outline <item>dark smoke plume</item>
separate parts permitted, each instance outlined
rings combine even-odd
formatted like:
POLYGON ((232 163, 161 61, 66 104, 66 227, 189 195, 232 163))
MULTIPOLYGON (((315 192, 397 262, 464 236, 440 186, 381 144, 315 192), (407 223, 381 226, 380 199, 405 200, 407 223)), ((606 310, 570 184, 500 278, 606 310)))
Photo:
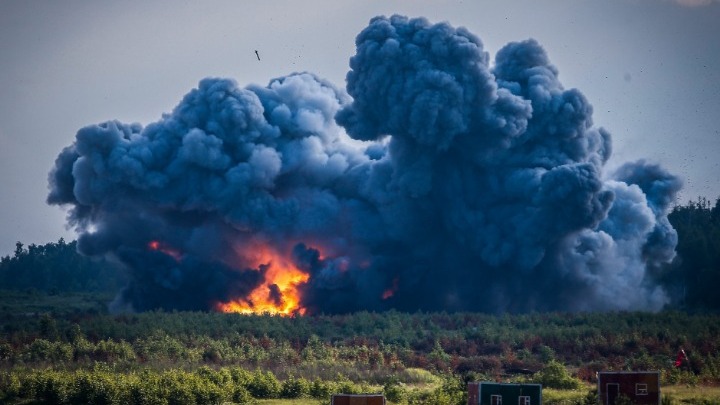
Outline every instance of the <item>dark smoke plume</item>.
MULTIPOLYGON (((351 58, 346 93, 307 72, 271 80, 267 86, 240 87, 228 79, 203 79, 169 115, 146 127, 109 122, 80 129, 73 144, 61 152, 51 173, 48 203, 69 206, 69 222, 79 231, 78 249, 88 255, 113 255, 125 264, 133 279, 117 301, 138 311, 154 308, 213 309, 213 303, 242 298, 263 282, 267 268, 248 259, 256 246, 272 246, 310 276, 301 286, 302 304, 311 313, 396 308, 404 310, 475 310, 488 311, 660 309, 669 299, 652 279, 652 269, 673 259, 677 236, 666 215, 682 182, 658 166, 643 162, 626 164, 610 176, 602 171, 612 152, 609 132, 592 124, 592 107, 577 89, 564 89, 544 49, 534 40, 507 44, 492 62, 479 39, 465 29, 399 16, 375 18, 356 38, 357 54, 351 58)), ((283 301, 282 292, 273 283, 267 294, 274 303, 283 301)))

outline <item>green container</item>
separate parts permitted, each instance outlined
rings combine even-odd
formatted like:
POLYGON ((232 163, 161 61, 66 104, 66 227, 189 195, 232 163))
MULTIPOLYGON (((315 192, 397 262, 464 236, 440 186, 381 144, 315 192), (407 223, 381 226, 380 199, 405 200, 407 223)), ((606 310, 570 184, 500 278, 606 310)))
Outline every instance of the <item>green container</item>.
POLYGON ((542 405, 542 388, 541 384, 517 384, 486 382, 468 383, 468 405, 542 405))

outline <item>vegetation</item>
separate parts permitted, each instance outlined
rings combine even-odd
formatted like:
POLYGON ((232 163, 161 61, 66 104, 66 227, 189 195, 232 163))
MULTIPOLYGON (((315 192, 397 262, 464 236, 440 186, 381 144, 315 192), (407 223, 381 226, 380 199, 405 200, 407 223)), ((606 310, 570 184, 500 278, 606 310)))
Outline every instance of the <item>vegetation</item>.
MULTIPOLYGON (((671 264, 651 269, 650 276, 663 285, 670 294, 672 300, 667 309, 690 311, 720 311, 720 295, 716 291, 716 286, 720 284, 720 198, 713 204, 704 197, 696 201, 675 207, 668 217, 678 234, 677 256, 671 264)), ((47 293, 68 292, 117 292, 127 283, 126 276, 114 265, 107 260, 82 256, 76 250, 76 241, 67 243, 61 238, 58 242, 41 245, 17 243, 14 254, 0 258, 0 289, 25 291, 36 290, 47 293)))
POLYGON ((695 311, 720 311, 720 296, 717 292, 717 287, 720 283, 720 197, 716 201, 713 207, 708 199, 701 198, 695 202, 691 202, 684 206, 678 206, 671 212, 668 218, 678 234, 677 256, 671 265, 661 270, 659 276, 666 288, 673 293, 675 307, 686 310, 695 311))
POLYGON ((59 242, 42 246, 17 244, 14 255, 0 258, 0 400, 12 404, 46 403, 51 404, 210 404, 231 403, 290 404, 326 404, 331 393, 383 392, 392 404, 465 404, 467 382, 483 380, 543 383, 545 404, 588 404, 596 402, 595 372, 602 370, 660 370, 666 394, 662 403, 718 403, 720 394, 713 386, 720 384, 720 297, 713 289, 720 283, 720 199, 713 205, 704 199, 674 209, 669 218, 679 235, 678 256, 670 267, 653 269, 652 276, 664 284, 673 297, 673 304, 663 313, 548 313, 499 316, 475 313, 360 313, 328 316, 290 317, 191 312, 151 312, 132 314, 110 314, 106 307, 125 280, 113 265, 76 254, 74 243, 59 242), (672 366, 677 352, 682 346, 690 358, 680 369, 672 366))
POLYGON ((102 259, 94 259, 78 254, 76 248, 77 242, 66 243, 62 237, 57 243, 50 243, 43 245, 32 244, 26 247, 21 242, 17 242, 15 251, 13 256, 5 256, 0 259, 0 288, 16 290, 37 290, 51 293, 77 291, 93 292, 104 291, 117 291, 125 283, 125 279, 115 266, 102 259))
POLYGON ((103 306, 101 296, 83 293, 44 295, 38 293, 0 291, 0 402, 21 403, 32 397, 45 403, 77 403, 79 397, 95 403, 217 403, 286 398, 325 400, 334 392, 384 392, 394 404, 460 404, 465 400, 465 384, 470 381, 491 380, 538 382, 549 388, 545 403, 581 403, 599 370, 660 370, 663 384, 707 385, 720 383, 720 315, 673 312, 593 314, 552 313, 497 316, 473 313, 402 313, 394 312, 288 318, 271 316, 191 312, 154 312, 112 315, 103 306), (688 367, 676 368, 672 365, 679 346, 684 348, 690 359, 688 367), (157 402, 141 402, 154 397, 157 402), (128 399, 131 394, 143 399, 128 399))

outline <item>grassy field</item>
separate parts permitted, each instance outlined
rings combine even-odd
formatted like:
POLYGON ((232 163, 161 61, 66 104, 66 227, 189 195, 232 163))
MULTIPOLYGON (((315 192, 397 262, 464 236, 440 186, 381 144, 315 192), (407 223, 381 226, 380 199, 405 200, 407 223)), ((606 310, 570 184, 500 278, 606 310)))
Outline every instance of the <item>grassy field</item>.
MULTIPOLYGON (((274 374, 281 384, 291 376, 320 381, 333 387, 351 383, 358 392, 380 392, 387 381, 396 381, 389 391, 392 398, 409 398, 415 404, 441 389, 446 381, 462 381, 461 377, 491 381, 511 366, 540 370, 551 359, 557 359, 562 369, 574 376, 584 375, 584 386, 578 390, 543 389, 543 402, 547 405, 582 404, 594 386, 587 381, 595 369, 668 369, 678 346, 682 345, 691 355, 696 371, 664 378, 662 389, 665 404, 720 404, 720 365, 719 346, 720 318, 716 315, 693 315, 672 312, 661 314, 627 313, 597 315, 541 314, 502 318, 479 314, 444 314, 362 313, 339 316, 284 318, 192 312, 156 312, 108 315, 107 303, 113 299, 113 294, 73 293, 48 294, 28 289, 23 291, 0 290, 0 371, 20 376, 50 368, 76 379, 77 370, 113 373, 121 379, 144 371, 157 376, 172 370, 187 381, 197 378, 207 378, 207 370, 215 371, 241 368, 250 373, 261 371, 274 374)), ((305 399, 257 400, 258 405, 328 405, 329 400, 305 399)), ((37 404, 27 397, 12 397, 13 405, 37 404)), ((453 393, 463 392, 463 387, 450 385, 453 393)))
MULTIPOLYGON (((714 386, 694 386, 679 385, 671 386, 661 387, 663 397, 668 397, 672 404, 682 405, 687 404, 720 404, 720 387, 714 386)), ((543 389, 543 402, 546 404, 579 404, 585 397, 588 390, 565 390, 543 389)), ((273 400, 259 400, 257 405, 321 405, 327 403, 314 399, 277 399, 273 400)), ((393 405, 389 401, 387 405, 393 405)))
POLYGON ((113 295, 108 293, 79 293, 47 294, 30 290, 28 291, 0 290, 0 316, 31 316, 42 313, 50 313, 57 317, 80 312, 89 312, 97 314, 106 313, 108 304, 113 298, 113 295))
POLYGON ((677 385, 671 386, 661 387, 662 396, 671 398, 673 404, 720 404, 720 387, 716 386, 700 386, 677 385))

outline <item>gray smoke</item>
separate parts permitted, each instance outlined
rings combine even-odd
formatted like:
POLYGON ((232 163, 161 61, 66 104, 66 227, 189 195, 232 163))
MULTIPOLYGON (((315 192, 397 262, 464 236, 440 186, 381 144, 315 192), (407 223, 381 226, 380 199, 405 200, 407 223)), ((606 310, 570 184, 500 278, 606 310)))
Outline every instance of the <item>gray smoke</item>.
MULTIPOLYGON (((493 65, 480 40, 465 29, 399 16, 374 18, 356 39, 357 53, 350 60, 346 93, 312 74, 299 73, 272 80, 267 86, 240 87, 230 79, 203 79, 169 115, 146 127, 109 122, 80 129, 73 144, 61 152, 50 175, 49 203, 70 207, 68 220, 79 232, 78 246, 83 254, 116 256, 125 264, 133 279, 118 300, 136 310, 157 308, 212 309, 215 303, 244 298, 264 281, 269 263, 259 265, 248 259, 257 246, 272 246, 310 276, 300 287, 303 305, 311 313, 330 313, 369 309, 506 311, 660 309, 669 299, 653 279, 651 270, 673 259, 677 236, 666 215, 682 182, 657 165, 641 162, 627 164, 608 177, 602 171, 611 154, 611 134, 593 125, 591 105, 577 89, 564 89, 544 49, 534 40, 510 43, 497 52, 493 65), (155 240, 163 246, 148 249, 155 240)), ((267 297, 281 303, 282 291, 271 285, 267 297)))

